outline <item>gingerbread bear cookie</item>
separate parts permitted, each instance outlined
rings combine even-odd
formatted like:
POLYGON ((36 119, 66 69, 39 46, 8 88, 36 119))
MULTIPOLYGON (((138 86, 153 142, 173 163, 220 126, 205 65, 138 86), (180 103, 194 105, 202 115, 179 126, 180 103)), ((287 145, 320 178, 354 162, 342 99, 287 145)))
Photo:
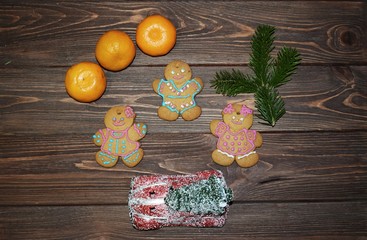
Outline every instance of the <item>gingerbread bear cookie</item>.
POLYGON ((258 163, 259 157, 254 148, 260 147, 262 144, 262 138, 261 134, 254 130, 249 130, 253 122, 253 111, 245 105, 235 104, 228 104, 222 112, 223 121, 219 120, 213 120, 210 124, 210 129, 212 134, 218 137, 217 149, 213 151, 212 156, 214 162, 224 166, 228 166, 232 164, 235 159, 240 167, 250 167, 258 163))
POLYGON ((106 128, 98 130, 93 137, 95 144, 101 147, 96 156, 96 160, 98 164, 104 167, 111 167, 115 166, 119 158, 121 158, 125 165, 129 167, 134 167, 140 162, 143 156, 143 151, 138 140, 142 139, 147 134, 147 126, 142 123, 134 123, 135 116, 136 116, 133 110, 130 106, 115 106, 108 110, 105 116, 104 121, 106 128))
POLYGON ((192 79, 192 73, 189 65, 183 61, 175 60, 167 65, 164 72, 165 79, 157 79, 153 81, 152 86, 155 92, 162 97, 162 106, 159 107, 158 112, 158 116, 162 119, 170 121, 175 121, 180 115, 185 120, 190 121, 198 118, 201 114, 201 108, 195 103, 195 96, 203 89, 203 81, 197 77, 192 79))

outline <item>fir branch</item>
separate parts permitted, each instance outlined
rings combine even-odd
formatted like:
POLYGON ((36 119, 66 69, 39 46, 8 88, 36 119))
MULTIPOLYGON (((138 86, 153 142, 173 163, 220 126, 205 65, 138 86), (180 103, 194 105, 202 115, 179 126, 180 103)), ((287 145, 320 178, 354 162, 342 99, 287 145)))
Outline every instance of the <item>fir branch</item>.
POLYGON ((274 88, 262 87, 261 86, 255 94, 255 105, 258 110, 260 114, 256 116, 265 121, 267 125, 275 126, 276 122, 286 113, 284 106, 285 105, 283 100, 280 96, 278 91, 274 88))
POLYGON ((275 49, 273 48, 275 28, 267 25, 260 25, 256 30, 251 42, 252 53, 250 55, 249 67, 253 72, 252 76, 244 74, 238 70, 226 71, 221 71, 217 72, 211 86, 215 88, 217 92, 229 96, 235 96, 241 93, 255 93, 255 105, 259 112, 258 117, 263 120, 269 125, 274 126, 279 119, 284 115, 286 111, 284 106, 284 102, 276 88, 290 81, 291 77, 296 71, 297 67, 300 63, 301 59, 299 54, 295 48, 282 47, 278 53, 276 58, 271 57, 271 52, 275 49))
POLYGON ((301 60, 300 55, 295 48, 291 48, 283 47, 278 53, 273 68, 273 74, 270 80, 269 84, 273 87, 278 87, 286 83, 291 79, 291 74, 292 76, 295 72, 301 60))
POLYGON ((251 46, 252 52, 250 55, 250 59, 249 66, 253 71, 255 75, 255 80, 258 85, 263 85, 267 82, 268 76, 273 60, 271 56, 271 52, 272 52, 274 48, 273 43, 275 38, 274 37, 275 28, 271 26, 265 25, 260 25, 256 30, 254 35, 251 41, 252 42, 251 46))
POLYGON ((256 86, 250 76, 245 74, 238 70, 232 69, 232 72, 226 71, 227 70, 220 71, 215 74, 214 80, 211 81, 211 87, 215 88, 217 93, 220 93, 229 96, 235 96, 240 93, 252 93, 256 90, 256 86))

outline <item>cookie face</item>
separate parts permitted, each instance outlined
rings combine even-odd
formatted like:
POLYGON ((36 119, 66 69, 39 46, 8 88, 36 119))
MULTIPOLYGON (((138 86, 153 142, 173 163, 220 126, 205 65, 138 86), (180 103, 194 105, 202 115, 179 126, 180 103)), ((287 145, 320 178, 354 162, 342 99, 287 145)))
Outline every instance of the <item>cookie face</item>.
POLYGON ((132 108, 128 106, 115 106, 117 107, 112 107, 106 114, 104 120, 105 126, 110 129, 117 131, 121 131, 126 129, 132 126, 134 122, 135 116, 135 114, 132 108))
POLYGON ((191 79, 192 75, 191 69, 188 64, 184 62, 179 60, 175 60, 168 64, 165 69, 164 75, 167 80, 173 80, 177 85, 182 84, 187 81, 191 79))
POLYGON ((248 108, 244 105, 240 105, 236 104, 235 105, 229 104, 222 112, 223 120, 230 128, 236 131, 240 130, 241 129, 248 129, 252 126, 253 120, 252 110, 248 108))

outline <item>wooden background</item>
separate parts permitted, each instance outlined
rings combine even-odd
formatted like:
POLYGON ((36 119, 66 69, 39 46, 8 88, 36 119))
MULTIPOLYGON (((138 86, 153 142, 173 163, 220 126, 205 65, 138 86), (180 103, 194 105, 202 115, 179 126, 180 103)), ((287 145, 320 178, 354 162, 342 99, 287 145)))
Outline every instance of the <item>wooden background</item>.
POLYGON ((0 239, 146 239, 288 239, 367 239, 367 45, 367 7, 365 1, 113 1, 43 1, 39 0, 19 1, 1 0, 0 7, 0 107, 1 114, 0 137, 0 239), (209 131, 209 121, 221 117, 220 112, 227 102, 254 101, 251 94, 229 98, 217 94, 209 85, 216 71, 234 68, 249 72, 250 39, 259 23, 276 26, 276 49, 284 45, 297 48, 302 56, 302 63, 292 81, 279 89, 286 103, 287 114, 272 128, 255 122, 253 128, 261 132, 264 138, 263 147, 258 150, 262 161, 250 169, 241 169, 235 164, 229 167, 222 167, 213 163, 210 156, 215 147, 216 139, 209 131), (133 229, 128 216, 127 199, 131 177, 143 174, 186 174, 208 169, 222 170, 227 182, 234 191, 235 200, 231 207, 226 225, 219 229, 167 228, 156 231, 143 232, 133 229), (132 66, 120 72, 106 72, 108 83, 107 91, 100 100, 89 104, 78 103, 68 96, 64 88, 64 75, 69 66, 82 61, 95 61, 94 52, 96 41, 106 30, 119 29, 128 33, 135 43, 135 28, 143 18, 152 13, 159 13, 169 18, 177 28, 177 45, 168 55, 155 58, 145 55, 139 49, 132 66), (111 169, 105 169, 97 165, 93 157, 99 149, 91 143, 94 132, 103 126, 104 114, 110 107, 121 104, 130 104, 138 115, 137 120, 148 124, 148 135, 141 141, 145 154, 143 161, 135 168, 129 169, 121 163, 111 169), (156 111, 162 99, 151 90, 152 79, 162 77, 165 65, 175 59, 184 60, 192 66, 194 74, 204 80, 205 88, 196 98, 203 110, 202 117, 192 122, 166 122, 157 118, 156 111))

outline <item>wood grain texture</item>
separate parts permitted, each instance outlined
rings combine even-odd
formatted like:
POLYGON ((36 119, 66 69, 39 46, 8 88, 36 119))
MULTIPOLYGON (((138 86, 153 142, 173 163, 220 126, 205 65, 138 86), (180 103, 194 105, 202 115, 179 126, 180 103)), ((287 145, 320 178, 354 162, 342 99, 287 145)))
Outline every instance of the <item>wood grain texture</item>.
POLYGON ((101 1, 49 1, 33 0, 25 1, 1 0, 0 12, 0 239, 228 239, 367 239, 367 5, 365 1, 218 1, 101 1), (217 94, 209 85, 216 71, 237 68, 246 73, 251 73, 248 66, 251 37, 259 23, 276 26, 276 51, 284 45, 297 48, 301 52, 302 63, 291 81, 278 89, 286 102, 287 113, 274 128, 260 124, 256 118, 252 128, 261 132, 264 138, 263 146, 258 150, 261 160, 256 166, 243 170, 235 164, 225 168, 212 162, 211 153, 215 148, 217 139, 209 131, 209 121, 221 118, 221 111, 228 102, 244 102, 253 108, 253 95, 244 94, 231 98, 217 94), (226 226, 219 229, 167 228, 156 231, 143 232, 133 229, 129 221, 127 201, 131 177, 144 174, 185 174, 208 169, 217 169, 222 171, 235 196, 226 226), (81 61, 95 61, 94 50, 98 38, 107 30, 119 29, 128 33, 135 42, 135 28, 146 15, 159 13, 168 17, 177 28, 177 45, 167 56, 155 58, 144 55, 139 49, 132 65, 122 72, 106 72, 108 83, 107 89, 101 100, 88 104, 78 103, 69 97, 64 88, 64 76, 70 66, 81 61), (136 121, 148 124, 148 135, 141 141, 145 154, 143 161, 135 168, 128 168, 120 162, 112 169, 101 168, 94 160, 98 147, 93 145, 91 136, 103 126, 104 115, 110 107, 122 104, 132 105, 137 114, 136 121), (203 79, 205 87, 196 99, 203 111, 200 118, 192 122, 166 122, 157 117, 156 111, 162 99, 152 91, 151 84, 153 79, 162 77, 165 65, 175 59, 182 59, 191 65, 194 75, 203 79))
MULTIPOLYGON (((147 123, 149 133, 175 132, 173 133, 190 132, 209 133, 209 124, 211 120, 221 118, 221 111, 228 102, 240 102, 246 100, 253 106, 253 94, 242 94, 231 98, 216 94, 210 83, 219 67, 193 67, 194 76, 200 76, 204 81, 204 89, 196 98, 199 106, 203 108, 202 116, 193 122, 186 122, 181 119, 172 123, 160 120, 157 116, 156 111, 162 100, 151 88, 152 81, 163 76, 164 67, 155 67, 129 68, 122 72, 115 73, 107 72, 108 85, 105 93, 99 101, 89 104, 78 103, 67 95, 64 85, 64 78, 67 68, 29 69, 8 68, 0 73, 0 92, 2 100, 0 106, 2 123, 0 127, 0 133, 4 135, 38 135, 74 133, 83 134, 92 134, 97 130, 103 127, 103 120, 105 113, 110 107, 120 104, 127 104, 133 107, 137 114, 137 121, 147 123)), ((280 120, 274 128, 259 124, 259 119, 255 118, 253 128, 262 131, 285 131, 354 130, 367 128, 367 86, 365 77, 367 73, 367 66, 330 67, 310 66, 299 68, 298 72, 290 82, 280 88, 280 92, 286 103, 287 114, 280 120)), ((245 66, 238 68, 246 73, 251 72, 245 66)), ((232 67, 221 67, 220 69, 230 69, 232 67)))
POLYGON ((365 147, 367 140, 367 131, 362 132, 324 133, 287 133, 278 133, 264 134, 264 145, 258 151, 261 157, 260 163, 249 169, 241 169, 235 163, 229 167, 222 167, 213 163, 210 156, 215 147, 216 137, 206 134, 181 134, 179 138, 174 134, 150 134, 141 142, 145 153, 143 161, 136 168, 128 168, 120 162, 117 166, 111 169, 101 168, 95 161, 94 155, 99 150, 92 142, 90 136, 80 135, 70 136, 69 141, 65 140, 66 135, 31 138, 1 138, 13 144, 0 143, 2 155, 0 182, 0 192, 4 193, 0 199, 1 205, 35 205, 116 204, 126 203, 132 176, 144 174, 187 174, 208 169, 217 169, 223 172, 227 182, 234 191, 236 201, 313 201, 367 199, 367 192, 365 187, 367 183, 367 151, 365 147))
POLYGON ((276 42, 278 47, 285 45, 298 48, 301 53, 304 64, 366 64, 366 45, 365 6, 363 1, 259 1, 233 1, 229 3, 218 1, 209 2, 205 1, 196 2, 166 1, 149 2, 91 1, 87 3, 71 1, 55 1, 47 3, 43 1, 34 1, 14 4, 14 1, 3 1, 0 13, 2 17, 2 31, 5 35, 1 38, 0 51, 2 58, 2 64, 19 67, 48 66, 68 66, 81 61, 94 61, 94 48, 99 37, 106 31, 112 29, 120 29, 127 32, 135 42, 135 30, 139 22, 147 15, 157 13, 167 16, 177 28, 177 44, 169 55, 158 58, 152 58, 143 54, 139 50, 132 66, 145 66, 149 64, 165 65, 172 57, 188 61, 194 64, 214 64, 219 65, 248 64, 251 37, 258 24, 272 24, 278 29, 276 42))
POLYGON ((226 225, 222 228, 184 228, 175 227, 146 232, 133 229, 129 219, 128 209, 126 205, 107 206, 31 207, 14 207, 5 209, 0 207, 0 239, 6 239, 109 239, 146 239, 148 235, 150 239, 171 239, 175 236, 181 239, 202 239, 206 238, 215 239, 281 239, 362 239, 367 232, 365 228, 366 224, 367 205, 363 202, 333 202, 329 203, 233 203, 226 225), (348 222, 352 217, 355 222, 348 222))

